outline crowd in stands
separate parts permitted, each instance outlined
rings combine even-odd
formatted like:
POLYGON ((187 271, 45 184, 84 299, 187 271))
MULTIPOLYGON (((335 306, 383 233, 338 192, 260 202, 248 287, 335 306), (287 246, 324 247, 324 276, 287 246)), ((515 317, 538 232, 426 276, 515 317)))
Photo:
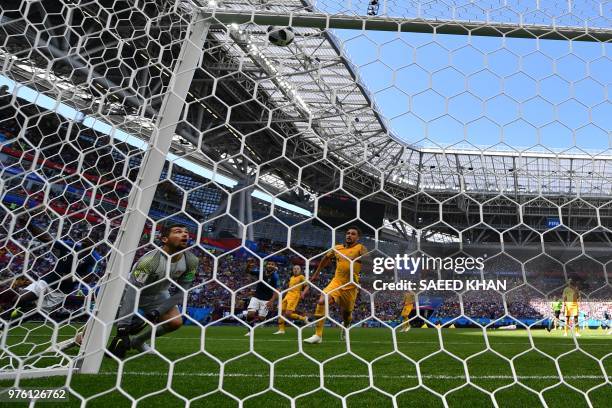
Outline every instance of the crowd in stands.
MULTIPOLYGON (((27 119, 6 103, 0 121, 0 168, 4 182, 3 199, 8 210, 15 211, 21 206, 31 206, 28 201, 45 204, 58 214, 68 214, 71 236, 83 235, 95 220, 101 221, 103 217, 119 222, 123 213, 126 198, 140 162, 142 152, 124 143, 112 142, 109 137, 74 123, 69 124, 54 113, 39 114, 32 105, 24 104, 22 111, 37 120, 27 119), (97 214, 78 224, 76 214, 86 210, 88 215, 97 214), (10 195, 22 198, 27 204, 6 200, 10 195), (29 170, 35 169, 37 175, 33 179, 29 170), (46 177, 45 183, 37 181, 36 177, 46 177)), ((550 299, 534 288, 560 288, 564 282, 551 277, 529 276, 528 286, 514 261, 501 257, 493 262, 488 262, 484 274, 507 279, 509 292, 503 296, 496 292, 471 292, 460 297, 455 294, 432 294, 443 299, 434 315, 438 317, 466 317, 496 319, 508 314, 517 318, 541 319, 550 315, 550 299)), ((193 250, 201 260, 195 287, 189 293, 189 306, 210 308, 215 321, 233 312, 237 313, 244 308, 257 277, 246 272, 248 262, 260 263, 248 251, 238 250, 227 253, 209 248, 205 250, 197 247, 193 250), (231 310, 233 290, 235 294, 235 310, 231 310)), ((48 247, 34 241, 21 224, 10 237, 6 230, 0 231, 0 294, 4 303, 9 302, 30 280, 48 273, 56 262, 48 247)), ((290 251, 285 243, 261 237, 255 241, 260 257, 273 255, 278 264, 282 285, 285 290, 292 264, 310 262, 309 271, 313 270, 319 257, 328 249, 321 246, 293 244, 290 251)), ((396 320, 403 305, 403 294, 398 292, 374 292, 365 280, 354 313, 354 321, 366 320, 373 315, 384 321, 396 320)), ((170 208, 174 197, 182 197, 176 186, 192 189, 204 182, 174 166, 172 182, 160 183, 152 209, 157 214, 154 219, 164 218, 181 208, 170 208)), ((610 296, 583 302, 587 315, 602 319, 604 311, 611 311, 610 296)), ((186 204, 185 211, 193 215, 206 208, 209 214, 215 205, 195 201, 186 204)), ((311 313, 319 291, 313 290, 300 307, 302 312, 311 313)), ((99 272, 105 270, 110 247, 102 242, 96 249, 104 257, 98 266, 99 272)), ((317 286, 322 289, 332 276, 333 268, 329 267, 322 274, 317 286)), ((142 246, 135 256, 135 261, 153 246, 142 246)), ((291 216, 284 213, 279 217, 291 225, 291 216)), ((206 197, 220 198, 222 193, 208 192, 206 197)), ((264 212, 270 208, 260 203, 256 210, 264 212)), ((57 225, 53 223, 48 231, 53 234, 57 225)), ((547 266, 532 263, 531 267, 543 268, 547 266)), ((145 233, 142 245, 146 243, 149 236, 145 233)), ((7 220, 6 213, 2 210, 2 219, 7 220)), ((198 195, 189 195, 197 201, 198 195)))
MULTIPOLYGON (((0 111, 0 169, 5 180, 5 195, 2 199, 12 208, 20 205, 25 198, 31 205, 43 202, 43 181, 51 185, 50 195, 46 203, 60 213, 78 211, 91 206, 108 218, 116 218, 127 203, 127 197, 140 165, 143 152, 128 144, 115 141, 108 136, 78 124, 62 121, 60 115, 50 112, 37 117, 34 105, 22 102, 21 110, 32 115, 35 119, 27 119, 8 104, 0 111)), ((181 212, 182 193, 173 183, 159 183, 153 208, 162 211, 181 212), (179 197, 179 200, 168 200, 169 197, 179 197)), ((175 166, 171 173, 175 183, 190 184, 184 188, 188 190, 205 182, 193 179, 194 175, 183 172, 181 168, 175 166)), ((207 216, 188 200, 184 205, 184 211, 201 218, 207 216)), ((208 205, 209 213, 216 207, 208 205)))
POLYGON ((474 318, 486 318, 494 320, 507 315, 517 318, 533 318, 537 319, 542 318, 542 314, 532 306, 529 300, 531 292, 525 288, 520 287, 502 296, 498 292, 490 291, 473 291, 466 294, 460 300, 457 295, 447 298, 437 310, 435 314, 436 317, 449 317, 453 318, 463 316, 474 318))
MULTIPOLYGON (((260 261, 242 248, 226 253, 219 250, 194 246, 193 250, 201 261, 194 287, 188 294, 188 306, 210 308, 212 321, 222 320, 233 312, 237 314, 244 309, 258 276, 246 272, 249 262, 259 269, 260 261), (235 310, 231 310, 233 291, 235 295, 235 310), (213 276, 216 262, 218 272, 213 276)), ((503 295, 493 291, 472 291, 459 295, 453 292, 428 293, 427 295, 442 298, 440 305, 436 308, 433 316, 440 318, 453 318, 464 316, 476 319, 480 318, 497 319, 507 315, 517 318, 542 319, 551 316, 551 297, 547 298, 530 286, 520 283, 520 279, 515 277, 510 290, 503 295)), ((33 241, 29 233, 18 224, 16 230, 21 231, 7 240, 5 235, 0 237, 0 290, 5 301, 17 294, 19 289, 28 284, 30 278, 43 275, 53 269, 55 260, 48 246, 33 241), (29 247, 30 253, 26 265, 26 251, 29 247)), ((374 316, 383 321, 396 321, 403 304, 403 293, 392 291, 373 291, 365 281, 354 311, 354 322, 364 321, 374 316)), ((259 254, 266 256, 274 254, 282 284, 281 290, 286 290, 292 264, 297 260, 293 252, 286 250, 284 244, 267 240, 262 240, 257 243, 259 254)), ((604 312, 612 309, 611 300, 603 296, 599 298, 585 299, 580 309, 590 318, 603 319, 604 312)), ((314 270, 319 255, 325 252, 325 248, 302 247, 294 249, 300 253, 312 255, 310 271, 314 270)), ((311 314, 319 292, 313 290, 299 308, 302 313, 311 314)), ((96 249, 104 258, 98 267, 98 271, 104 272, 109 251, 108 245, 99 245, 96 249)), ((323 288, 333 275, 333 267, 328 267, 322 274, 317 286, 323 288)), ((69 233, 74 236, 84 235, 88 224, 75 224, 69 233)), ((135 260, 154 247, 144 245, 136 252, 135 260)), ((332 317, 338 318, 336 309, 332 307, 332 317)), ((56 231, 54 223, 49 230, 53 235, 56 231)))
MULTIPOLYGON (((546 297, 525 285, 517 288, 507 293, 503 296, 497 292, 471 292, 460 300, 456 295, 445 299, 441 306, 436 311, 435 316, 455 318, 462 315, 467 317, 476 318, 483 317, 494 320, 498 319, 507 315, 519 319, 534 319, 538 320, 547 318, 552 315, 552 302, 558 300, 561 296, 546 297), (461 303, 463 307, 463 314, 461 310, 461 303)), ((612 311, 612 298, 605 299, 584 297, 580 303, 580 310, 590 318, 600 320, 604 318, 604 311, 612 311)))

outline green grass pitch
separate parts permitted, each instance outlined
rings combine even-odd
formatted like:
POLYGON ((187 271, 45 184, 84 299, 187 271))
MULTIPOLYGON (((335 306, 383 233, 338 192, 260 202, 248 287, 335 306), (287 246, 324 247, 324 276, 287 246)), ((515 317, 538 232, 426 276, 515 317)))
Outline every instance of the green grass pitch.
MULTIPOLYGON (((295 398, 295 407, 341 407, 344 396, 348 407, 420 407, 489 407, 495 404, 501 407, 549 406, 566 408, 588 406, 587 398, 579 391, 587 393, 593 407, 608 407, 612 398, 612 337, 599 330, 586 331, 581 338, 562 337, 562 332, 530 331, 487 331, 487 337, 478 329, 412 329, 407 333, 394 333, 387 329, 355 328, 350 331, 350 343, 340 340, 338 329, 325 328, 324 343, 317 345, 299 344, 296 329, 289 328, 285 336, 273 336, 276 327, 259 327, 252 338, 244 337, 245 328, 209 326, 205 331, 189 326, 157 340, 156 347, 160 354, 138 355, 130 353, 121 366, 109 358, 105 358, 101 375, 72 375, 69 386, 75 392, 88 399, 87 407, 130 407, 128 395, 137 401, 139 407, 183 407, 187 399, 193 407, 238 407, 241 399, 244 407, 291 407, 291 402, 286 396, 295 398)), ((32 348, 37 339, 48 338, 49 328, 28 325, 26 329, 13 329, 7 342, 16 353, 32 348)), ((22 387, 60 387, 66 384, 66 376, 21 380, 22 387)), ((74 394, 69 402, 44 403, 44 407, 80 406, 81 400, 74 394)), ((313 328, 303 328, 304 339, 312 334, 313 328)), ((12 386, 14 381, 1 381, 0 387, 12 386)))

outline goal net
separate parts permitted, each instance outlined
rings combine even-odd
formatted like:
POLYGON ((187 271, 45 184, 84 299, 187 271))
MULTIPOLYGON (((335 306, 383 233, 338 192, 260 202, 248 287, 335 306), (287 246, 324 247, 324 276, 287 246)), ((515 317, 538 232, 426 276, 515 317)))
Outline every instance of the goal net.
POLYGON ((66 399, 87 406, 106 404, 149 406, 409 406, 517 406, 604 406, 611 399, 612 291, 609 272, 612 249, 612 190, 610 166, 611 9, 607 1, 477 1, 311 0, 60 1, 0 2, 0 401, 66 399))

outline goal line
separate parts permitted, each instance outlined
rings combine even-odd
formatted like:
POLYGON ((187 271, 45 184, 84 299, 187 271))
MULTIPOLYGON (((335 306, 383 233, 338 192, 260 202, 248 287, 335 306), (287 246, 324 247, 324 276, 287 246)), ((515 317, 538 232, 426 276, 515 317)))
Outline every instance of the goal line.
MULTIPOLYGON (((508 380, 512 379, 523 380, 558 380, 561 378, 568 380, 570 379, 574 380, 599 379, 605 380, 610 377, 602 375, 571 375, 565 376, 543 375, 517 375, 516 377, 511 375, 470 375, 468 379, 481 380, 508 380)), ((414 375, 378 375, 374 374, 373 377, 380 379, 423 379, 446 380, 464 380, 468 378, 464 375, 432 375, 428 374, 414 375)), ((172 376, 201 377, 217 377, 221 376, 219 372, 179 372, 173 371, 172 376)), ((324 374, 323 378, 354 379, 369 379, 371 376, 364 374, 324 374)), ((270 374, 242 373, 230 373, 224 372, 222 377, 251 378, 269 378, 270 374)), ((168 372, 143 371, 123 371, 121 375, 154 376, 166 375, 168 372)), ((278 378, 320 378, 320 374, 275 374, 271 377, 278 378)), ((117 372, 111 371, 104 371, 99 373, 101 375, 117 375, 117 372)))

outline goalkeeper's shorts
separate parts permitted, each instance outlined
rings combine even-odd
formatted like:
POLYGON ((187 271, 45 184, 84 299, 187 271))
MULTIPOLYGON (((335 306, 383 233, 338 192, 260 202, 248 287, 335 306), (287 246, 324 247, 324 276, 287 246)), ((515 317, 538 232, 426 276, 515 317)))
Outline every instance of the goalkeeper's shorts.
POLYGON ((170 297, 170 293, 166 292, 150 296, 141 296, 138 303, 138 313, 140 316, 134 315, 132 318, 132 324, 141 319, 141 317, 149 314, 154 311, 158 311, 160 316, 164 315, 166 313, 176 305, 163 305, 170 297))

